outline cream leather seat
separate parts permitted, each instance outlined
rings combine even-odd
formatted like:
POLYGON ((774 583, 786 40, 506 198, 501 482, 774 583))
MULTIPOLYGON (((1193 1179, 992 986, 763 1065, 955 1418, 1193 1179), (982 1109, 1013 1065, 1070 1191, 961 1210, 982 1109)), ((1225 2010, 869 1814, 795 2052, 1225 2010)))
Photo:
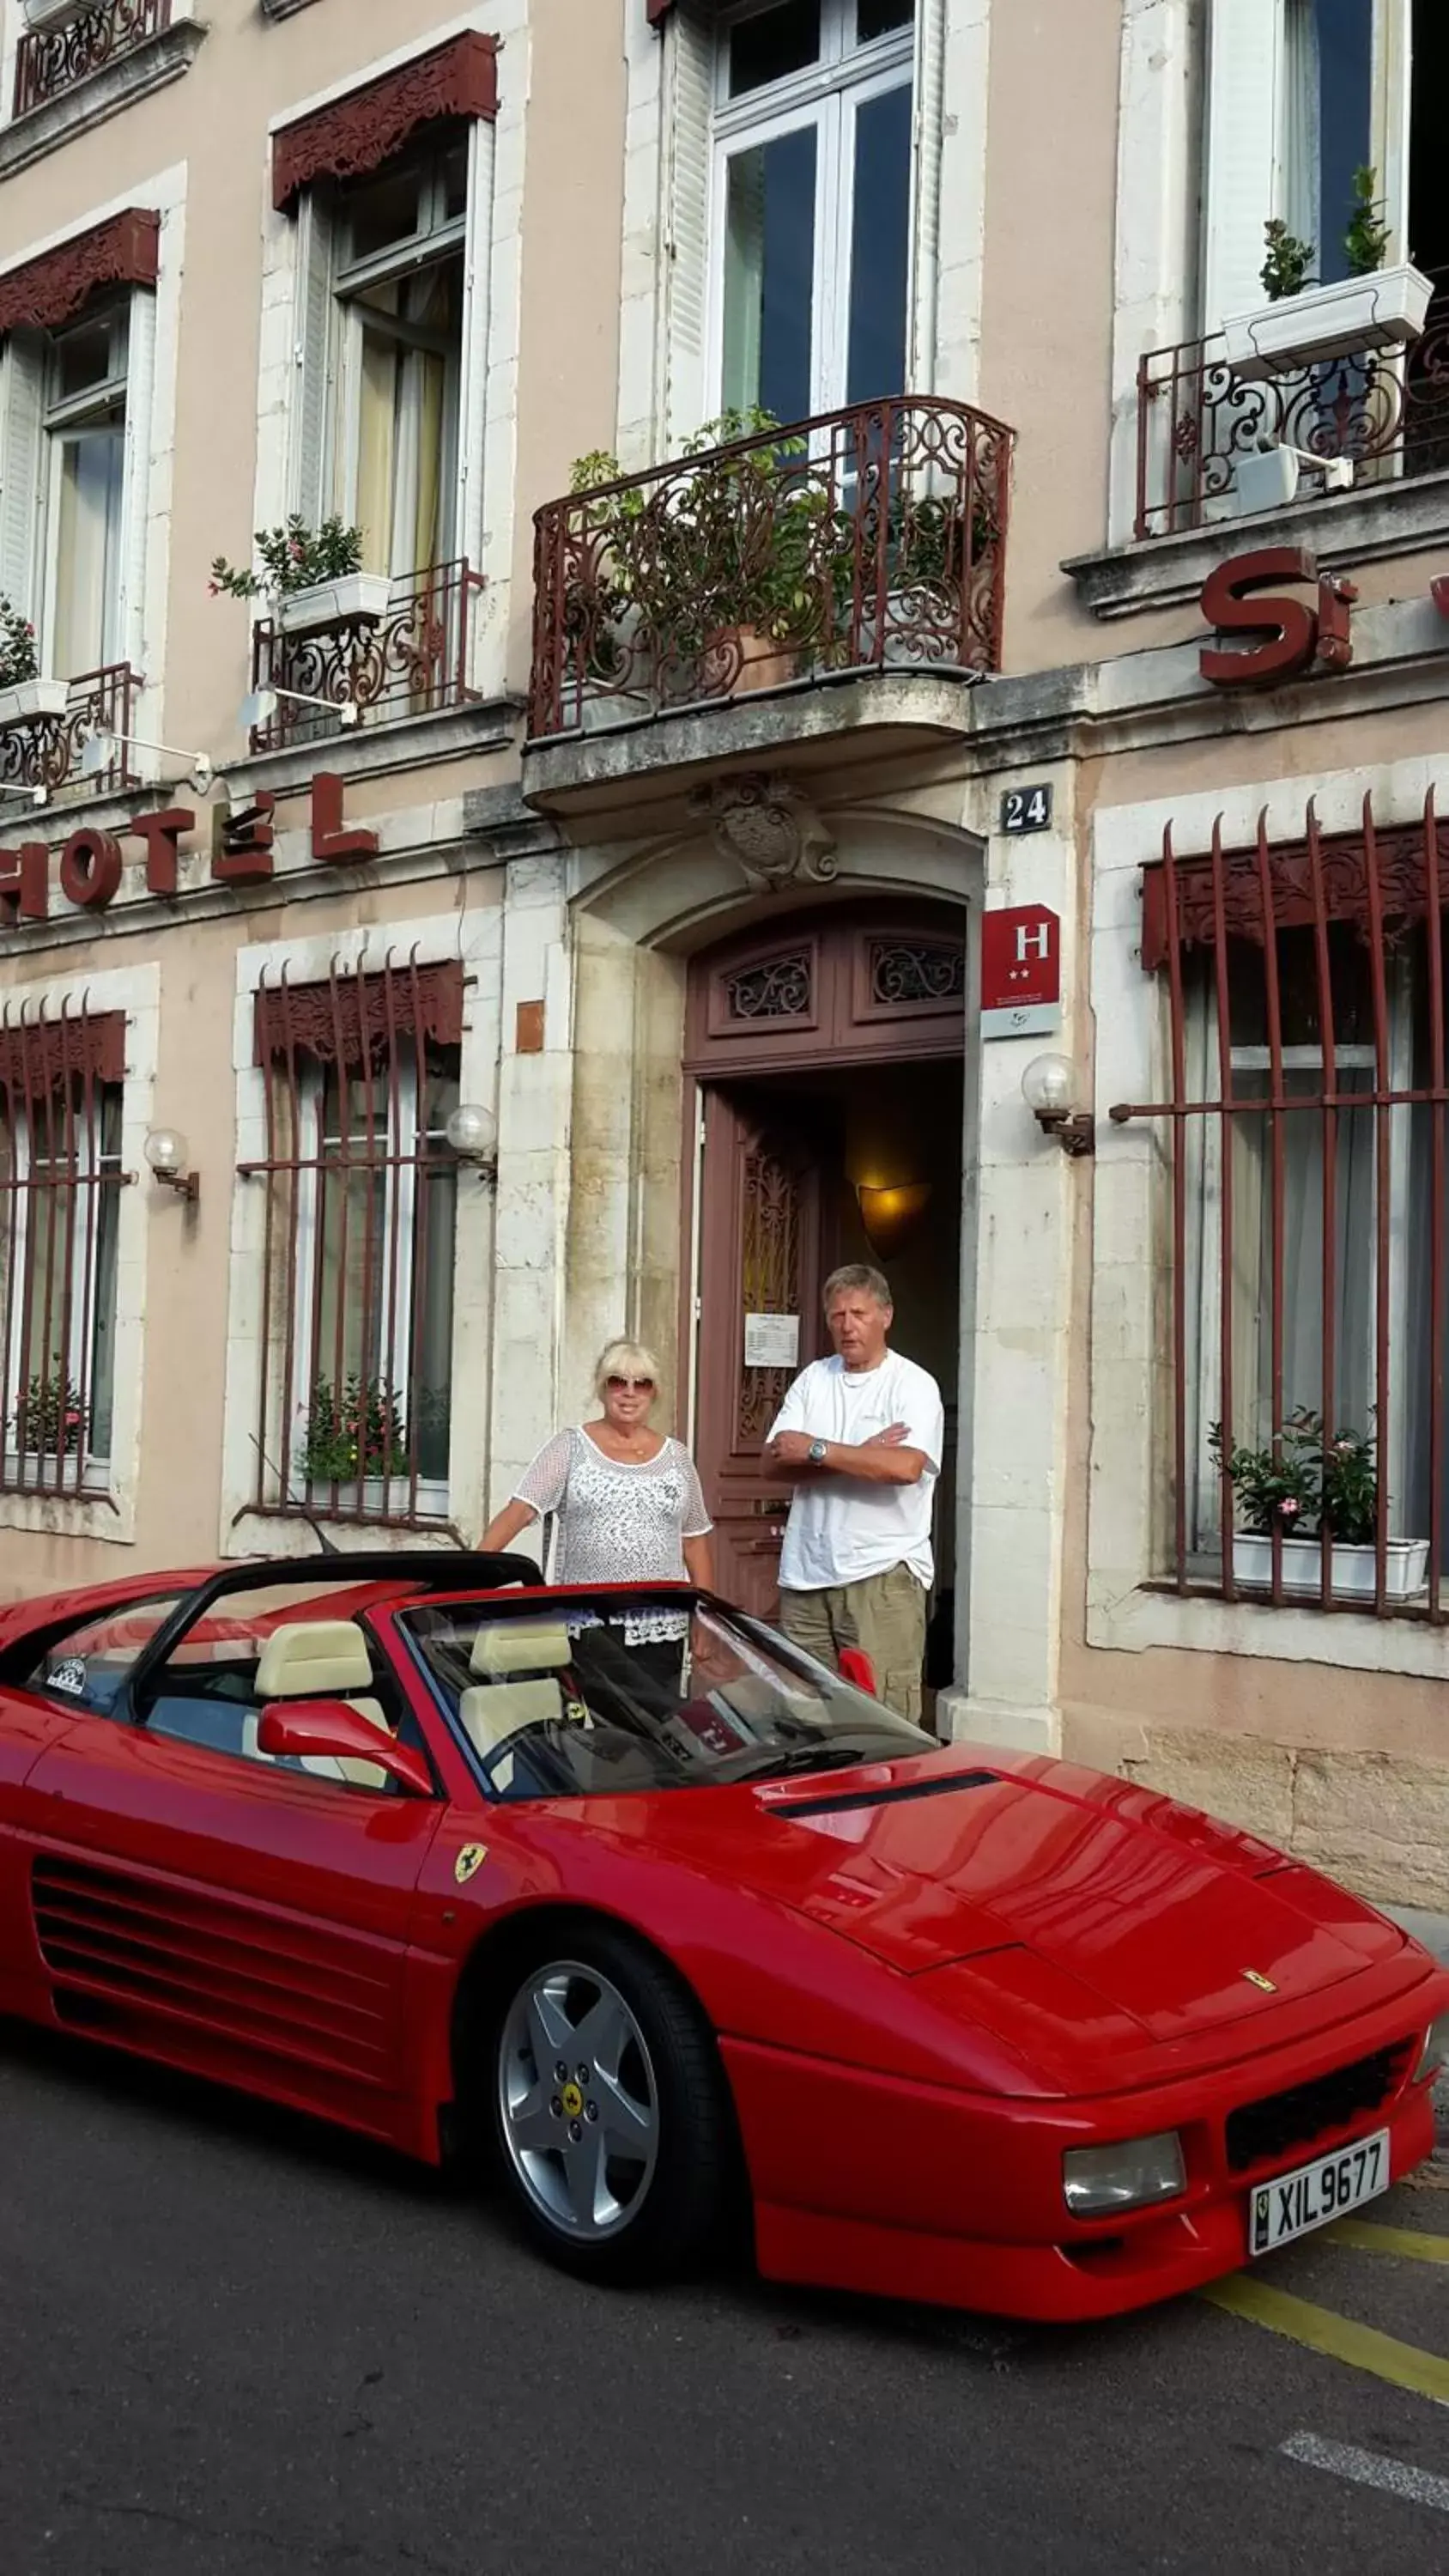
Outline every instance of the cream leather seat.
MULTIPOLYGON (((255 1687, 259 1703, 287 1699, 340 1698, 385 1733, 389 1730, 383 1709, 372 1693, 373 1673, 366 1638, 353 1621, 321 1620, 281 1625, 266 1639, 257 1668, 255 1687)), ((315 1774, 373 1788, 386 1788, 389 1775, 378 1766, 352 1757, 303 1756, 302 1767, 315 1774)), ((253 1721, 246 1750, 255 1750, 253 1721)))
POLYGON ((458 1715, 471 1742, 481 1754, 490 1755, 526 1726, 563 1718, 563 1695, 557 1674, 571 1663, 573 1646, 563 1624, 537 1624, 510 1620, 479 1627, 469 1663, 473 1674, 490 1678, 462 1692, 458 1715))

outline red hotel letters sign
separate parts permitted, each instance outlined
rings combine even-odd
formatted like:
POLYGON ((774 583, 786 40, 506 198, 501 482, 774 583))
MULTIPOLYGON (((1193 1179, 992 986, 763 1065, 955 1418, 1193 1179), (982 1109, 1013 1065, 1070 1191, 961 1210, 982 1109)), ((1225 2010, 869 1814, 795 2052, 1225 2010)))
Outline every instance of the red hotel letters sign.
MULTIPOLYGON (((42 841, 0 850, 0 928, 50 917, 53 877, 66 903, 81 910, 102 911, 113 902, 123 879, 123 840, 143 843, 146 893, 171 898, 179 893, 179 843, 197 824, 193 809, 178 806, 142 813, 116 833, 80 825, 56 851, 42 841)), ((212 807, 211 876, 221 885, 255 885, 272 880, 275 795, 261 790, 246 810, 212 807)), ((343 779, 329 772, 313 777, 310 790, 310 846, 314 864, 350 865, 377 853, 377 832, 343 823, 343 779)))

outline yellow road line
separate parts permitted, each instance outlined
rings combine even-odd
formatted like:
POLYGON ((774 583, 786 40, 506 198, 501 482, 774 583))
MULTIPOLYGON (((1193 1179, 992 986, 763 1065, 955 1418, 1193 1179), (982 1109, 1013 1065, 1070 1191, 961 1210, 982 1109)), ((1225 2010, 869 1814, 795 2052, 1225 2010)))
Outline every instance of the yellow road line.
POLYGON ((1272 2287, 1252 2275, 1239 2274, 1207 2287, 1199 2294, 1218 2307, 1410 2392, 1449 2406, 1449 2361, 1272 2287))
POLYGON ((1323 2231, 1327 2240, 1362 2250, 1449 2266, 1449 2235, 1411 2231, 1367 2222, 1344 2220, 1323 2231))

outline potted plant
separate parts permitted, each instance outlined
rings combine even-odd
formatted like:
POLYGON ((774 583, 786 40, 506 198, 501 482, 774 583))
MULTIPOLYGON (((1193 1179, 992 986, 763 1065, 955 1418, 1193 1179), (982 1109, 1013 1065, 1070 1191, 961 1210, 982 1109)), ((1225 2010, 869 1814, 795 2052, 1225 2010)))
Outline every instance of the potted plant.
POLYGON ((65 713, 69 688, 66 681, 40 678, 34 627, 5 597, 0 597, 0 727, 65 713))
POLYGON ((388 576, 362 571, 363 532, 333 514, 312 531, 297 513, 281 527, 254 532, 260 570, 236 568, 219 556, 213 561, 209 586, 213 596, 222 594, 242 598, 266 597, 275 622, 284 632, 301 632, 336 624, 375 624, 387 613, 391 586, 388 576))
POLYGON ((23 1400, 18 1404, 14 1419, 17 1450, 22 1454, 54 1457, 75 1456, 81 1449, 87 1424, 79 1390, 67 1372, 54 1375, 36 1374, 29 1379, 23 1400))
MULTIPOLYGON (((1220 1423, 1211 1426, 1208 1447, 1218 1469, 1230 1482, 1244 1526, 1232 1534, 1233 1572, 1238 1583, 1266 1589, 1272 1582, 1273 1532, 1280 1532, 1283 1592, 1305 1599, 1321 1595, 1324 1532, 1330 1541, 1330 1586, 1333 1598, 1373 1602, 1377 1589, 1378 1477, 1373 1435, 1345 1428, 1328 1438, 1321 1414, 1299 1407, 1267 1447, 1225 1446, 1220 1423)), ((1390 1600, 1409 1600, 1426 1587, 1429 1541, 1391 1538, 1386 1541, 1386 1589, 1390 1600)))
POLYGON ((1350 274, 1328 285, 1310 283, 1314 248, 1293 236, 1280 218, 1266 225, 1267 255, 1261 276, 1267 303, 1223 321, 1227 360, 1240 380, 1255 381, 1321 360, 1407 345, 1422 334, 1433 292, 1432 281, 1408 262, 1384 266, 1389 239, 1372 167, 1355 174, 1354 196, 1344 239, 1350 274))
POLYGON ((658 693, 676 701, 692 695, 720 696, 778 686, 794 675, 801 650, 828 637, 832 615, 831 552, 821 544, 821 526, 831 510, 827 495, 805 475, 792 477, 788 461, 803 453, 804 441, 776 433, 774 415, 757 410, 727 413, 703 426, 682 451, 692 470, 655 482, 608 489, 620 476, 616 458, 599 451, 576 461, 571 482, 583 505, 571 518, 572 546, 564 600, 564 628, 575 685, 587 696, 589 680, 608 682, 646 664, 658 693))
POLYGON ((350 1507, 383 1508, 388 1483, 409 1477, 407 1434, 396 1395, 385 1380, 352 1372, 339 1387, 323 1376, 315 1380, 302 1432, 300 1470, 310 1495, 329 1499, 335 1487, 339 1500, 350 1507))

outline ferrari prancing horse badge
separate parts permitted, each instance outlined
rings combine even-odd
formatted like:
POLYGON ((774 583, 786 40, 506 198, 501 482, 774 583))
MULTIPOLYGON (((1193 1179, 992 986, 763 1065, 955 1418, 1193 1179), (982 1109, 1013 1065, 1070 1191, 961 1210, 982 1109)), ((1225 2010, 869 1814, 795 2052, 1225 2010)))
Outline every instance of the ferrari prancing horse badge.
POLYGON ((454 1868, 455 1880, 460 1885, 467 1882, 487 1858, 487 1846, 477 1843, 468 1843, 461 1847, 456 1858, 454 1868))

